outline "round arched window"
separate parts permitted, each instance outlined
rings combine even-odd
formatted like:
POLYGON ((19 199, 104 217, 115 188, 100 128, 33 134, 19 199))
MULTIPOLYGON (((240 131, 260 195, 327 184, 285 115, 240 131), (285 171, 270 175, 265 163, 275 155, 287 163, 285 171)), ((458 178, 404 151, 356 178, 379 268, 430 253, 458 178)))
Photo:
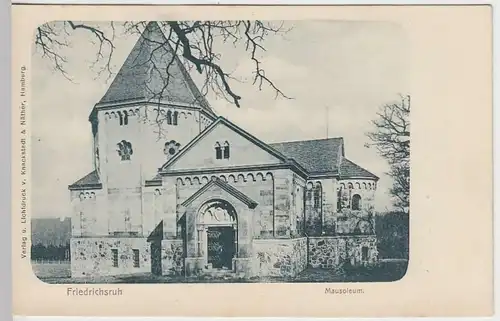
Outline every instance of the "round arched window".
POLYGON ((359 194, 355 194, 352 198, 352 210, 361 210, 361 196, 359 194))

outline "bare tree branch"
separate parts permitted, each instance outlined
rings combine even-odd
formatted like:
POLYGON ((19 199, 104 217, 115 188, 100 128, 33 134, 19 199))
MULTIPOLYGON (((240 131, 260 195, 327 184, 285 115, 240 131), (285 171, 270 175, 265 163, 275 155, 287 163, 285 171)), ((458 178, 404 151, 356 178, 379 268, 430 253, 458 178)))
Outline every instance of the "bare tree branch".
POLYGON ((393 186, 390 192, 395 198, 395 206, 405 210, 409 209, 410 187, 410 123, 409 119, 410 111, 410 95, 401 98, 401 103, 389 104, 384 105, 378 114, 378 118, 372 122, 375 130, 366 134, 373 143, 366 145, 376 147, 380 155, 388 161, 390 168, 388 175, 393 178, 393 186))
POLYGON ((105 33, 101 30, 95 27, 89 25, 83 24, 76 24, 71 21, 66 21, 73 30, 83 29, 89 32, 93 35, 99 40, 98 44, 99 48, 96 54, 96 58, 92 66, 93 67, 102 59, 106 60, 103 67, 98 71, 99 75, 106 71, 108 72, 108 78, 110 78, 113 74, 110 68, 111 63, 111 59, 113 55, 115 48, 113 42, 115 35, 115 30, 114 23, 110 21, 110 25, 112 30, 112 34, 110 38, 107 37, 105 33), (107 46, 109 49, 109 51, 106 58, 103 48, 107 46))
MULTIPOLYGON (((274 35, 284 34, 291 29, 284 29, 284 22, 280 23, 276 26, 269 22, 245 20, 247 21, 163 21, 158 23, 168 37, 164 43, 148 39, 159 48, 167 46, 173 48, 174 54, 183 57, 189 71, 193 66, 198 73, 204 75, 204 81, 201 92, 204 96, 211 90, 219 97, 223 98, 239 107, 242 97, 233 90, 230 82, 238 80, 221 65, 222 52, 218 45, 228 43, 234 46, 241 44, 255 65, 253 82, 261 91, 264 84, 268 85, 275 93, 276 98, 282 97, 290 100, 266 74, 258 54, 266 51, 264 44, 265 40, 274 35)), ((41 51, 42 55, 50 61, 55 70, 70 80, 66 67, 68 62, 61 50, 65 47, 69 47, 73 32, 87 32, 94 38, 97 49, 95 59, 92 64, 92 68, 99 66, 98 76, 107 75, 108 79, 113 76, 111 61, 115 50, 114 40, 116 31, 115 23, 111 22, 108 26, 97 24, 69 21, 61 21, 42 25, 37 30, 35 38, 35 45, 41 51)), ((165 85, 157 92, 153 94, 155 98, 161 97, 165 94, 168 82, 172 80, 169 70, 173 63, 173 57, 164 57, 172 60, 162 64, 158 61, 154 72, 161 72, 164 77, 165 85), (165 70, 158 70, 160 65, 167 66, 165 70)), ((142 33, 148 22, 144 21, 134 22, 127 21, 120 25, 125 35, 130 34, 142 33)))
MULTIPOLYGON (((222 82, 224 86, 225 91, 231 96, 236 106, 240 107, 239 101, 241 97, 233 92, 227 81, 227 75, 218 64, 214 63, 211 59, 199 58, 192 55, 190 43, 186 35, 177 22, 172 21, 167 23, 177 35, 179 39, 183 46, 183 51, 182 53, 183 57, 194 64, 198 72, 201 74, 203 71, 202 67, 206 66, 210 68, 216 72, 222 82)), ((206 42, 203 43, 206 45, 206 42)))

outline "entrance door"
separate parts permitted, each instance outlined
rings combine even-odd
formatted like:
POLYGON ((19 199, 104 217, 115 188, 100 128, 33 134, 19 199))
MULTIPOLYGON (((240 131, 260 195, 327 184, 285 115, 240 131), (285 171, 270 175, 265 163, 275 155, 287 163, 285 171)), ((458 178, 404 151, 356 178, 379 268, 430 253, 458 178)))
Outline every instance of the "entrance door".
POLYGON ((208 263, 211 263, 213 268, 224 269, 232 270, 232 258, 234 257, 235 249, 234 231, 233 227, 224 226, 222 227, 208 227, 207 232, 207 249, 208 263))

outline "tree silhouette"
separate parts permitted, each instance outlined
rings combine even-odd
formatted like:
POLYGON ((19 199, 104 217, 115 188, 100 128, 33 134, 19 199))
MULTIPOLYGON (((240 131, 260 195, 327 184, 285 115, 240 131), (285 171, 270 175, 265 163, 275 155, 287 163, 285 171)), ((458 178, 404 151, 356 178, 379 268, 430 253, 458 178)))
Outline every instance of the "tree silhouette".
POLYGON ((395 199, 394 205, 405 212, 409 212, 410 192, 410 122, 409 118, 410 112, 410 95, 402 97, 400 103, 386 104, 383 106, 378 114, 378 118, 372 122, 375 128, 373 132, 368 133, 367 135, 373 143, 367 146, 375 145, 381 156, 387 160, 390 166, 390 170, 388 173, 393 179, 393 186, 390 191, 395 199))
POLYGON ((68 255, 70 251, 70 247, 69 243, 67 244, 61 244, 56 246, 52 244, 46 245, 40 243, 31 245, 31 260, 48 260, 63 261, 69 259, 68 255))
MULTIPOLYGON (((223 69, 220 63, 223 58, 223 54, 219 45, 227 43, 237 46, 243 46, 254 66, 253 75, 253 83, 261 90, 265 84, 274 91, 277 96, 288 98, 266 74, 261 59, 262 52, 266 51, 264 43, 269 36, 283 34, 290 30, 285 28, 283 22, 275 23, 256 20, 242 20, 238 21, 157 21, 158 25, 167 39, 163 42, 159 42, 149 39, 157 48, 168 46, 176 53, 170 57, 165 57, 168 61, 162 65, 167 66, 163 72, 169 76, 165 78, 164 88, 156 95, 162 95, 169 81, 170 74, 168 69, 173 65, 175 56, 181 56, 185 65, 190 69, 194 68, 198 73, 203 75, 204 81, 201 91, 204 96, 210 90, 218 96, 223 98, 239 107, 241 98, 232 88, 231 81, 238 80, 232 77, 231 72, 223 69)), ((110 22, 105 24, 69 21, 56 21, 41 25, 36 29, 35 38, 35 47, 42 56, 50 61, 53 68, 71 80, 66 67, 68 62, 61 50, 66 47, 77 49, 71 41, 72 36, 77 32, 86 32, 97 47, 92 67, 97 69, 98 76, 104 74, 110 79, 113 74, 111 66, 111 60, 115 51, 115 40, 119 29, 125 34, 141 33, 148 25, 147 21, 133 22, 129 21, 120 23, 110 22)))

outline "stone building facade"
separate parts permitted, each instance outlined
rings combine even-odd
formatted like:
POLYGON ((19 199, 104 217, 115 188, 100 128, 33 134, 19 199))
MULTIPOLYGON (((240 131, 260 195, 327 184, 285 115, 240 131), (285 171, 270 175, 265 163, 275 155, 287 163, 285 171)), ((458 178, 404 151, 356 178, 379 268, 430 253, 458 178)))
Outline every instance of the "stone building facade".
POLYGON ((278 276, 295 276, 307 267, 335 268, 347 262, 356 265, 372 264, 378 260, 372 207, 378 177, 346 158, 343 138, 335 138, 267 144, 226 119, 215 114, 192 80, 179 59, 168 46, 155 47, 165 42, 165 37, 156 23, 149 23, 104 96, 94 107, 89 117, 93 137, 94 171, 69 186, 72 208, 71 271, 73 277, 143 273, 170 275, 230 274, 241 277, 278 276), (164 82, 167 62, 170 76, 168 85, 159 99, 155 94, 164 82))

